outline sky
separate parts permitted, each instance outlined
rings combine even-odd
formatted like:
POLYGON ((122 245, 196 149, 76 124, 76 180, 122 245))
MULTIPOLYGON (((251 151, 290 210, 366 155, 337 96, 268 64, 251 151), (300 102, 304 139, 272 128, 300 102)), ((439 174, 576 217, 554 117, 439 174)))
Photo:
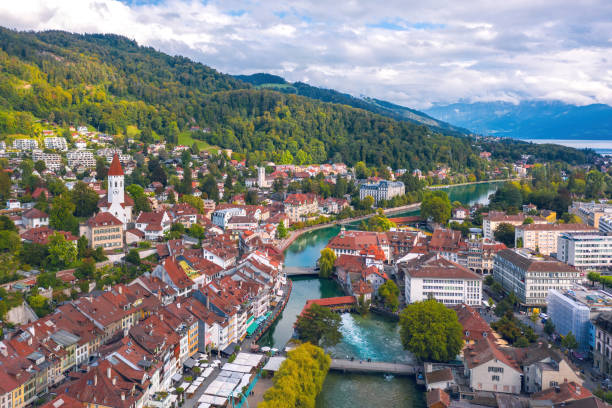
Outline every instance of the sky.
POLYGON ((332 1, 184 0, 0 0, 0 25, 18 30, 39 30, 58 29, 81 33, 111 33, 120 34, 169 54, 180 54, 229 74, 273 73, 292 81, 303 81, 315 86, 331 88, 357 96, 365 95, 420 109, 436 104, 500 100, 516 103, 526 99, 558 100, 579 105, 594 103, 612 104, 612 0, 438 0, 332 1))

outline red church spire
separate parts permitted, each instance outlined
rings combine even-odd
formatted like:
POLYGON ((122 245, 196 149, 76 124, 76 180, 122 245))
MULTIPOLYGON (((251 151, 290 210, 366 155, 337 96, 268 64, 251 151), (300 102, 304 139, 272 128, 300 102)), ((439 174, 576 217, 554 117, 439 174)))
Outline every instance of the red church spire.
POLYGON ((108 176, 123 176, 124 174, 122 167, 120 163, 119 158, 117 154, 115 154, 111 163, 110 168, 108 172, 108 176))

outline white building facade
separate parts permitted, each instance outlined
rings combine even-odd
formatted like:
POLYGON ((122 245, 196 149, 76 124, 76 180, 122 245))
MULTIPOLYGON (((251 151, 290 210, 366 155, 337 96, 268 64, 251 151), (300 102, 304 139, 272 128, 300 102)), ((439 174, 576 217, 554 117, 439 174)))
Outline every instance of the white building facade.
POLYGON ((558 237, 557 250, 557 259, 563 262, 578 268, 604 268, 612 266, 612 235, 610 235, 594 232, 589 233, 568 233, 562 234, 558 237))

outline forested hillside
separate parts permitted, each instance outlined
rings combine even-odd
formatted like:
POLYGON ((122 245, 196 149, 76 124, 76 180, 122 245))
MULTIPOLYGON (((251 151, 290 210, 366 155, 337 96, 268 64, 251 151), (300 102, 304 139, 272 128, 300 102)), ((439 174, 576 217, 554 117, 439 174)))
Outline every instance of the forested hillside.
MULTIPOLYGON (((449 165, 458 170, 483 168, 484 162, 478 157, 479 149, 471 139, 439 135, 426 127, 394 119, 344 105, 327 103, 301 96, 254 88, 249 84, 182 57, 173 57, 139 45, 133 41, 114 35, 79 35, 55 31, 25 34, 0 28, 0 134, 4 137, 17 133, 33 135, 40 130, 37 119, 64 124, 91 125, 103 132, 126 135, 128 126, 135 126, 141 131, 139 136, 145 143, 160 137, 177 144, 179 133, 198 127, 203 130, 193 132, 193 137, 246 154, 250 165, 266 160, 300 163, 340 160, 353 164, 362 159, 372 166, 386 165, 427 170, 440 165, 449 165)), ((583 152, 565 149, 569 161, 582 162, 587 158, 583 152)))
POLYGON ((429 127, 433 130, 447 135, 460 136, 470 133, 465 129, 456 127, 448 123, 437 120, 422 112, 380 100, 371 98, 358 98, 346 93, 339 92, 335 90, 312 86, 302 82, 289 83, 283 77, 262 73, 248 75, 237 75, 236 78, 249 83, 260 88, 273 89, 285 93, 291 93, 326 102, 336 103, 350 106, 386 116, 399 121, 409 121, 419 125, 423 124, 429 127))

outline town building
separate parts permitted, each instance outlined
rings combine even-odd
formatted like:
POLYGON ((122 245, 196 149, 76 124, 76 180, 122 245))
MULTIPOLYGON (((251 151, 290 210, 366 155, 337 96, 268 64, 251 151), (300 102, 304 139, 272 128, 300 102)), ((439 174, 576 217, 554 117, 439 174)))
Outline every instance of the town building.
POLYGON ((135 222, 135 228, 144 233, 146 240, 154 241, 159 240, 169 231, 172 225, 172 218, 167 210, 163 210, 156 212, 141 212, 135 222))
POLYGON ((53 150, 66 151, 68 147, 67 148, 67 143, 65 138, 63 137, 45 137, 44 142, 45 148, 53 150))
POLYGON ((462 238, 461 231, 456 230, 437 228, 439 229, 435 229, 429 242, 428 247, 429 252, 436 253, 445 258, 453 262, 462 264, 465 262, 460 262, 460 253, 463 253, 467 248, 467 244, 462 238))
POLYGON ((399 181, 391 181, 383 180, 377 183, 371 183, 361 184, 359 194, 361 201, 367 196, 371 196, 374 200, 375 205, 382 200, 388 200, 396 196, 400 196, 405 194, 405 186, 403 182, 399 181))
POLYGON ((555 331, 564 336, 571 332, 575 337, 579 345, 580 350, 584 351, 588 351, 593 347, 592 335, 594 331, 591 325, 591 318, 595 318, 600 312, 600 310, 612 310, 612 298, 603 292, 587 290, 579 286, 575 286, 568 290, 559 290, 553 289, 549 291, 546 300, 548 317, 555 326, 555 331))
POLYGON ((125 194, 124 173, 118 155, 115 155, 109 169, 108 174, 107 195, 98 202, 98 206, 102 212, 108 212, 121 221, 125 230, 128 223, 132 221, 132 211, 134 202, 132 198, 125 194))
POLYGON ((558 349, 554 349, 545 343, 528 348, 525 354, 525 358, 520 361, 524 374, 524 391, 531 393, 539 392, 547 388, 557 387, 561 384, 572 382, 581 385, 583 381, 578 375, 565 357, 558 349))
POLYGON ((293 223, 305 220, 308 216, 317 214, 319 210, 318 197, 314 194, 310 193, 306 194, 298 193, 289 194, 284 201, 284 213, 288 216, 291 223, 293 223))
POLYGON ((589 226, 585 224, 573 224, 529 224, 516 226, 515 231, 515 246, 529 249, 545 255, 552 255, 557 253, 557 245, 558 237, 563 233, 597 231, 594 227, 589 226))
POLYGON ((13 148, 21 151, 37 149, 38 147, 38 143, 36 139, 35 139, 19 138, 21 139, 17 139, 13 140, 13 148))
POLYGON ((80 225, 80 234, 86 237, 91 247, 94 248, 101 247, 106 250, 119 249, 123 247, 123 234, 124 228, 122 222, 112 214, 108 212, 99 212, 98 214, 91 218, 85 223, 80 225))
POLYGON ((466 268, 456 263, 450 261, 437 254, 431 253, 409 261, 398 264, 398 270, 403 273, 405 282, 405 299, 408 304, 433 298, 448 306, 453 306, 465 303, 471 306, 480 306, 482 301, 482 277, 466 268))
POLYGON ((526 218, 532 218, 535 224, 547 224, 546 220, 540 217, 534 216, 535 217, 528 216, 522 213, 511 215, 509 215, 503 212, 491 211, 483 220, 483 237, 489 239, 494 239, 494 233, 498 226, 503 223, 511 224, 516 227, 523 224, 526 218))
POLYGON ((593 202, 577 202, 572 203, 568 210, 569 213, 577 216, 585 223, 598 229, 599 227, 599 220, 605 216, 612 216, 612 204, 593 202))
POLYGON ((517 362, 500 350, 491 337, 488 336, 483 339, 473 344, 467 345, 464 349, 464 374, 468 377, 470 388, 474 391, 487 391, 501 393, 509 393, 516 394, 520 393, 523 373, 517 362))
POLYGON ((59 170, 62 166, 62 159, 60 155, 55 153, 45 153, 38 149, 32 150, 32 160, 35 162, 39 161, 43 161, 47 169, 55 171, 59 170))
POLYGON ((22 224, 24 228, 28 229, 37 228, 49 225, 49 216, 45 213, 41 211, 36 208, 31 208, 22 214, 22 224))
POLYGON ((594 321, 595 331, 595 346, 593 352, 593 365, 596 370, 601 373, 609 376, 612 375, 612 311, 608 311, 600 314, 594 321))
POLYGON ((577 268, 610 268, 612 265, 612 235, 595 232, 574 232, 560 234, 558 238, 557 249, 557 259, 577 268))
POLYGON ((66 156, 67 158, 68 166, 73 169, 77 167, 92 168, 96 167, 96 161, 93 152, 88 150, 83 150, 79 149, 77 150, 73 150, 68 152, 66 156))
POLYGON ((331 239, 327 245, 335 254, 338 257, 343 254, 348 255, 360 255, 362 251, 368 248, 377 247, 381 249, 387 261, 391 258, 391 248, 389 239, 387 234, 378 232, 358 231, 348 231, 342 230, 339 234, 331 239))
POLYGON ((575 268, 550 257, 532 252, 526 249, 507 249, 498 252, 494 261, 493 278, 500 283, 506 292, 515 293, 523 307, 539 307, 545 305, 548 291, 552 289, 565 290, 570 289, 572 285, 579 283, 582 279, 580 271, 575 268))

